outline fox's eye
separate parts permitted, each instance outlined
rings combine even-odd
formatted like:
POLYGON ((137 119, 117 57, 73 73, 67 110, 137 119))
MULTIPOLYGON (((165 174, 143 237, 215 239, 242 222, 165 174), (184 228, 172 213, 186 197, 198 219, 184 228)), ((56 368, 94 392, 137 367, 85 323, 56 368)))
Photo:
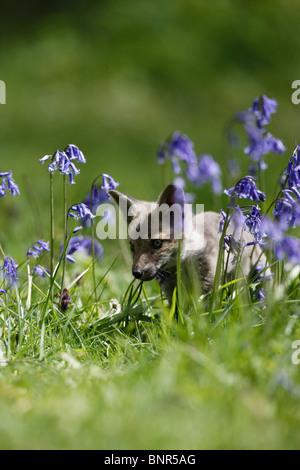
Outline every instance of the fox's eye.
POLYGON ((158 239, 154 239, 156 240, 152 240, 152 242, 151 242, 153 247, 157 249, 159 249, 162 245, 162 240, 158 239))
POLYGON ((129 242, 129 246, 131 251, 133 252, 134 250, 134 246, 132 242, 129 242))

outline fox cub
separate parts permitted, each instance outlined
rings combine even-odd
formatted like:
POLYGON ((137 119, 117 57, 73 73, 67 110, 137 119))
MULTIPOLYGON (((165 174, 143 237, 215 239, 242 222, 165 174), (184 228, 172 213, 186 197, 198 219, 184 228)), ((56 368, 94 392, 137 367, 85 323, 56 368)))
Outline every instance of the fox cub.
MULTIPOLYGON (((209 293, 213 286, 217 263, 219 248, 221 215, 214 212, 201 212, 194 215, 185 213, 187 206, 184 202, 184 193, 182 189, 170 183, 163 191, 155 203, 140 201, 115 190, 110 191, 111 196, 120 208, 128 225, 128 231, 129 243, 133 258, 132 273, 135 278, 143 281, 158 280, 166 297, 171 303, 173 291, 176 285, 176 276, 178 261, 178 251, 180 248, 180 264, 183 274, 182 278, 194 277, 193 282, 199 281, 202 293, 209 293)), ((252 245, 244 247, 239 274, 248 276, 256 264, 259 257, 263 263, 261 249, 256 245, 254 249, 252 245)), ((231 255, 227 269, 227 279, 231 278, 235 270, 233 255, 231 255)), ((254 240, 248 232, 243 232, 243 238, 246 244, 254 240)), ((230 235, 230 230, 226 233, 230 235)))

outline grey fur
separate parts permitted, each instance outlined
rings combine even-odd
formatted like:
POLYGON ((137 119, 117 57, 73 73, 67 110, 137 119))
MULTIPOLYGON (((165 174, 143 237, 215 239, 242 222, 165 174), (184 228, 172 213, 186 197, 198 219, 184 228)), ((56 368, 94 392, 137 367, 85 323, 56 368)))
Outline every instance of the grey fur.
MULTIPOLYGON (((188 233, 184 232, 181 244, 181 259, 182 277, 186 281, 194 281, 194 275, 200 281, 202 292, 206 294, 212 289, 216 272, 220 240, 221 235, 220 230, 221 215, 214 212, 204 212, 193 217, 204 224, 203 235, 197 243, 199 234, 192 230, 188 233)), ((164 242, 164 249, 156 251, 151 248, 150 239, 146 240, 134 240, 135 248, 133 254, 133 272, 138 269, 142 273, 141 280, 150 280, 156 277, 162 279, 164 273, 168 274, 163 280, 162 289, 170 303, 173 291, 176 284, 176 277, 178 250, 178 240, 171 239, 164 242)), ((151 218, 153 207, 166 203, 172 205, 175 199, 175 190, 178 198, 178 188, 169 184, 161 194, 156 204, 139 201, 114 190, 109 193, 118 205, 121 197, 127 201, 128 205, 135 204, 144 204, 147 209, 147 219, 151 218)), ((249 275, 259 259, 263 265, 266 260, 259 247, 251 245, 244 248, 241 259, 241 266, 236 274, 240 277, 249 275)), ((236 268, 232 254, 228 262, 227 281, 233 276, 236 268)), ((243 230, 242 236, 245 243, 253 241, 253 236, 243 230)), ((183 191, 179 195, 179 201, 183 202, 183 191)), ((227 235, 232 234, 232 229, 229 225, 227 235)), ((131 221, 127 218, 128 223, 131 221)))

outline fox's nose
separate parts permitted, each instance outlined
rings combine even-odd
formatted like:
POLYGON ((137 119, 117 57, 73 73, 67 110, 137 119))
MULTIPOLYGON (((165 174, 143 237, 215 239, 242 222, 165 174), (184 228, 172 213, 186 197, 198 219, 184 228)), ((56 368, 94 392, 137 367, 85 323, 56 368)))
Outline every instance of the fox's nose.
POLYGON ((133 269, 132 272, 133 276, 138 279, 141 279, 142 275, 142 271, 138 269, 133 269))

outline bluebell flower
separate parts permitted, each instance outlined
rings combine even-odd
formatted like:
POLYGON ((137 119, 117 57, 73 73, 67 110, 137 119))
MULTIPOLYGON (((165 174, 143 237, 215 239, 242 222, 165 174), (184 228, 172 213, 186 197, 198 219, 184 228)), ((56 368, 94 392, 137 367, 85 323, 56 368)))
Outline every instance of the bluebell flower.
POLYGON ((284 153, 286 149, 281 140, 276 138, 270 133, 266 133, 261 136, 261 139, 256 141, 252 140, 249 145, 244 149, 245 153, 251 157, 257 165, 257 169, 264 170, 269 166, 263 161, 263 156, 269 153, 273 153, 282 154, 284 153))
POLYGON ((55 156, 49 155, 45 155, 45 156, 39 159, 39 163, 40 162, 43 164, 48 160, 53 158, 55 156))
POLYGON ((72 233, 74 234, 82 230, 83 228, 82 224, 81 226, 76 227, 74 228, 72 233))
POLYGON ((32 274, 38 276, 42 278, 45 278, 46 276, 46 271, 50 276, 50 272, 49 270, 45 268, 40 265, 36 265, 32 270, 32 274))
POLYGON ((257 302, 261 302, 265 301, 266 298, 265 289, 261 287, 261 288, 256 291, 257 295, 256 296, 256 300, 257 302))
POLYGON ((290 263, 295 264, 300 264, 300 239, 295 237, 287 236, 285 236, 281 244, 275 246, 274 252, 277 259, 285 259, 289 261, 290 263))
POLYGON ((79 203, 74 205, 69 208, 68 213, 69 216, 76 219, 83 218, 87 218, 91 219, 95 217, 87 206, 87 205, 83 203, 79 203))
POLYGON ((277 104, 276 100, 270 99, 264 95, 255 99, 251 108, 247 111, 237 113, 236 117, 238 121, 243 122, 248 141, 249 143, 243 151, 253 160, 254 164, 250 166, 249 171, 253 176, 258 171, 263 171, 267 168, 267 164, 264 161, 264 155, 271 153, 283 154, 286 149, 281 140, 274 137, 271 133, 267 132, 264 126, 270 123, 271 118, 271 114, 275 113, 277 109, 277 104))
MULTIPOLYGON (((70 241, 68 246, 66 258, 73 263, 75 263, 75 260, 72 255, 79 251, 85 251, 87 255, 92 255, 92 241, 91 237, 80 235, 82 236, 71 237, 70 241)), ((96 240, 94 240, 94 250, 96 258, 98 259, 102 258, 103 254, 103 248, 101 244, 96 240)))
POLYGON ((261 128, 257 126, 257 121, 255 115, 249 111, 241 111, 236 114, 236 119, 244 124, 244 128, 249 142, 249 146, 245 148, 245 153, 249 154, 253 159, 258 160, 261 156, 261 150, 264 132, 261 128))
POLYGON ((109 199, 109 194, 99 186, 98 186, 94 184, 91 192, 88 193, 83 202, 91 209, 93 213, 96 212, 97 207, 101 204, 109 199))
MULTIPOLYGON (((243 230, 248 230, 254 237, 258 243, 261 239, 261 225, 262 217, 260 209, 258 206, 253 206, 241 208, 238 206, 234 206, 232 212, 228 218, 229 223, 227 224, 233 226, 233 233, 235 237, 240 237, 243 230)), ((220 224, 219 233, 222 232, 227 215, 222 209, 221 212, 221 219, 220 224)))
MULTIPOLYGON (((106 174, 101 175, 101 183, 93 183, 91 191, 90 190, 83 202, 87 207, 91 208, 92 212, 96 213, 98 206, 103 203, 107 202, 111 199, 109 191, 113 190, 120 184, 114 180, 110 175, 106 174)), ((88 226, 90 223, 90 219, 89 215, 82 218, 81 222, 84 226, 88 226)))
MULTIPOLYGON (((80 171, 70 159, 66 153, 64 152, 59 151, 58 164, 53 167, 56 169, 55 166, 57 166, 57 168, 62 175, 69 176, 69 184, 74 184, 74 176, 77 176, 80 172, 80 171)), ((50 171, 54 171, 56 170, 52 170, 50 171)))
POLYGON ((224 226, 226 219, 227 215, 226 212, 221 209, 221 218, 219 228, 219 233, 222 233, 224 228, 224 226))
MULTIPOLYGON (((193 202, 195 197, 193 194, 185 192, 185 189, 186 183, 183 177, 179 176, 178 176, 173 180, 173 184, 178 188, 182 189, 184 192, 184 198, 186 203, 191 203, 193 202)), ((175 200, 177 200, 176 198, 176 194, 175 196, 175 200)))
POLYGON ((19 187, 18 186, 15 182, 12 176, 12 171, 8 171, 10 172, 1 172, 0 174, 0 178, 2 178, 2 183, 0 187, 0 197, 2 198, 6 196, 6 193, 10 191, 10 193, 13 197, 16 195, 20 195, 19 187))
POLYGON ((224 243, 223 248, 225 251, 229 251, 234 255, 231 261, 232 264, 236 264, 237 258, 241 256, 243 250, 246 245, 245 241, 242 239, 236 239, 231 233, 230 235, 226 235, 224 238, 224 243))
POLYGON ((269 132, 264 135, 263 142, 263 154, 273 153, 282 154, 286 151, 286 149, 283 143, 280 139, 276 138, 270 133, 269 132))
POLYGON ((265 277, 264 268, 260 263, 256 265, 252 273, 251 274, 252 279, 256 282, 258 281, 262 281, 265 277))
POLYGON ((92 212, 96 212, 98 206, 104 202, 109 200, 110 196, 109 192, 116 188, 120 185, 113 178, 113 177, 105 173, 101 174, 102 180, 100 184, 93 183, 92 190, 88 193, 83 202, 89 207, 92 208, 92 212))
POLYGON ((253 102, 252 107, 248 110, 254 114, 257 121, 258 127, 261 127, 270 123, 271 119, 271 115, 277 112, 278 103, 275 99, 271 99, 267 97, 264 93, 263 95, 255 98, 253 102))
POLYGON ((41 240, 38 240, 35 244, 31 246, 27 252, 27 256, 34 256, 32 257, 37 258, 45 251, 50 252, 49 246, 49 242, 45 242, 41 240))
POLYGON ((211 183, 214 194, 221 194, 222 190, 221 173, 221 169, 219 164, 215 161, 211 155, 203 155, 199 157, 199 161, 197 161, 188 165, 186 171, 186 175, 189 181, 192 182, 195 186, 200 187, 207 183, 211 183))
POLYGON ((17 274, 17 270, 18 266, 14 261, 12 258, 7 256, 8 257, 5 257, 3 265, 1 269, 3 272, 4 279, 7 281, 8 285, 12 287, 16 286, 18 279, 17 274))
POLYGON ((110 175, 103 173, 102 176, 102 183, 100 187, 102 191, 102 195, 101 196, 103 199, 104 202, 104 196, 106 193, 106 199, 110 199, 109 191, 114 190, 118 185, 119 187, 119 183, 114 181, 114 180, 110 175))
POLYGON ((262 302, 264 301, 266 297, 265 290, 263 286, 265 281, 268 281, 273 275, 273 273, 269 272, 266 273, 265 268, 262 264, 258 263, 254 268, 251 274, 251 279, 252 283, 250 287, 250 291, 252 295, 253 300, 257 302, 262 302))
POLYGON ((52 155, 46 155, 39 160, 42 164, 50 159, 51 161, 48 167, 48 171, 53 174, 57 169, 62 175, 69 176, 69 183, 70 185, 75 183, 74 176, 77 176, 81 171, 75 166, 74 161, 77 161, 81 163, 86 163, 86 160, 82 152, 75 145, 71 144, 66 147, 64 151, 58 150, 52 155))
POLYGON ((258 172, 263 171, 268 168, 268 166, 264 161, 263 159, 259 160, 259 161, 249 165, 248 168, 249 175, 255 179, 257 175, 258 172))
POLYGON ((261 241, 261 231, 262 215, 259 206, 251 206, 251 208, 249 212, 245 215, 245 225, 249 230, 249 231, 254 237, 257 241, 261 241))
POLYGON ((284 231, 286 228, 282 223, 272 220, 269 216, 264 216, 261 221, 260 232, 260 236, 261 240, 260 245, 264 247, 270 247, 271 243, 273 245, 279 243, 281 243, 284 237, 284 231))
POLYGON ((291 203, 284 198, 280 198, 282 199, 277 200, 273 210, 273 213, 275 220, 280 221, 278 220, 283 220, 288 224, 289 224, 292 218, 293 214, 293 208, 291 203))
POLYGON ((293 228, 300 224, 300 194, 296 188, 291 189, 293 190, 282 190, 283 195, 284 196, 277 200, 273 210, 274 219, 281 222, 281 223, 285 223, 289 226, 293 228))
POLYGON ((273 249, 275 256, 277 260, 285 260, 293 264, 300 264, 300 240, 294 237, 283 235, 281 240, 269 240, 267 245, 273 249))
POLYGON ((231 175, 235 177, 240 174, 240 169, 239 164, 236 159, 231 159, 227 161, 227 168, 230 174, 231 175))
POLYGON ((69 157, 70 161, 76 160, 81 163, 86 163, 86 160, 82 152, 83 151, 80 151, 78 147, 72 144, 69 144, 65 149, 64 151, 67 155, 69 157))
POLYGON ((187 164, 192 164, 197 163, 197 158, 194 149, 194 143, 184 134, 176 130, 169 139, 161 144, 158 151, 158 161, 160 164, 164 163, 166 159, 170 159, 172 163, 174 173, 179 174, 181 170, 180 162, 184 162, 187 164))
POLYGON ((287 226, 285 221, 272 221, 268 216, 263 217, 261 226, 262 242, 259 244, 265 248, 272 249, 277 260, 285 260, 293 264, 300 264, 300 239, 298 238, 286 235, 287 226))
POLYGON ((241 235, 241 231, 244 230, 245 226, 245 218, 242 209, 238 206, 234 207, 234 208, 230 217, 230 221, 231 221, 233 227, 233 231, 235 235, 239 236, 241 235))
POLYGON ((264 193, 257 189, 257 187, 254 181, 250 176, 246 176, 237 183, 236 186, 224 191, 224 193, 231 197, 235 196, 239 198, 243 198, 255 201, 261 202, 266 200, 266 197, 264 193))
POLYGON ((166 281, 170 279, 170 272, 163 270, 162 271, 158 271, 155 275, 156 280, 158 281, 160 286, 164 286, 163 285, 166 281))
POLYGON ((286 175, 286 179, 285 183, 287 184, 290 189, 295 189, 300 188, 300 146, 297 145, 294 150, 293 153, 289 159, 289 161, 286 170, 284 171, 284 175, 286 175))
POLYGON ((53 174, 57 169, 61 172, 65 170, 66 165, 69 160, 68 156, 63 152, 64 151, 58 150, 52 155, 46 155, 40 159, 38 160, 43 164, 50 159, 50 163, 48 167, 48 171, 53 174))

